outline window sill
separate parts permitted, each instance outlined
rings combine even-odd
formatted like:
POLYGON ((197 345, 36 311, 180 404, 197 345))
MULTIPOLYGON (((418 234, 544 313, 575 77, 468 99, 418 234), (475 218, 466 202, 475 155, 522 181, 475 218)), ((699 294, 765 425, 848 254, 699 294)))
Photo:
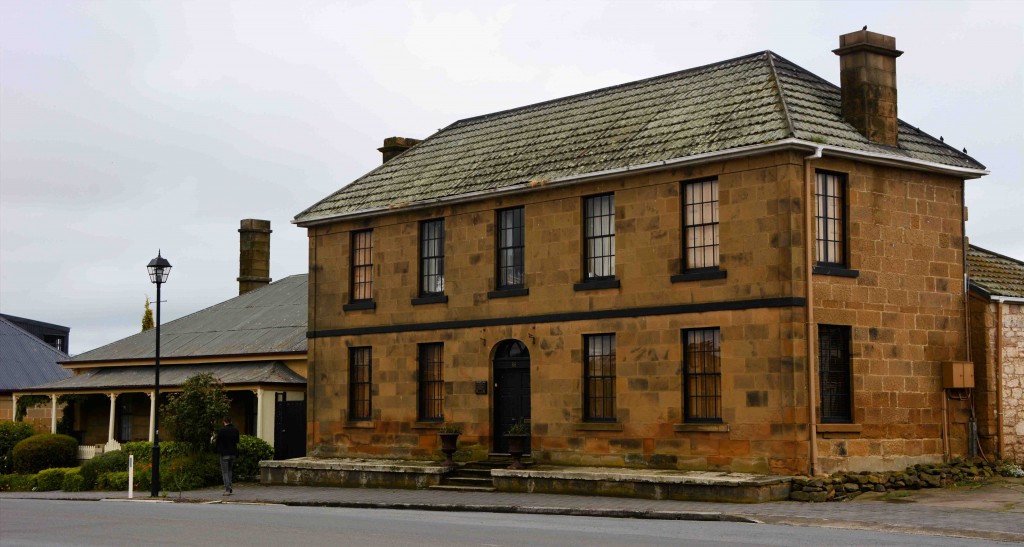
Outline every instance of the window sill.
POLYGON ((859 270, 843 268, 845 267, 827 265, 818 265, 813 267, 812 273, 816 274, 843 277, 854 278, 859 277, 859 270))
POLYGON ((368 310, 375 310, 376 306, 372 299, 367 301, 361 301, 349 303, 343 305, 343 311, 368 310))
POLYGON ((853 433, 857 434, 861 433, 863 428, 862 424, 817 424, 816 429, 818 433, 853 433))
POLYGON ((726 433, 730 431, 730 427, 728 424, 714 423, 682 423, 682 424, 673 424, 674 431, 679 432, 697 432, 720 433, 726 433))
POLYGON ((412 305, 421 305, 432 304, 447 303, 448 299, 447 295, 433 295, 429 296, 424 296, 412 299, 411 302, 412 305))
POLYGON ((577 292, 595 290, 612 289, 616 289, 620 288, 620 280, 612 278, 610 279, 599 279, 586 281, 574 284, 573 289, 577 292))
POLYGON ((509 289, 500 289, 488 292, 486 297, 489 299, 495 299, 512 297, 527 296, 529 295, 529 288, 511 288, 509 289))
POLYGON ((575 429, 578 431, 623 431, 623 424, 615 422, 583 422, 575 424, 575 429))
POLYGON ((411 429, 434 430, 438 430, 443 426, 443 421, 440 420, 436 421, 417 421, 412 424, 411 429))
POLYGON ((670 279, 672 283, 706 280, 724 279, 728 276, 726 270, 714 269, 716 270, 710 270, 686 272, 679 274, 672 275, 670 279))
POLYGON ((361 420, 359 421, 348 421, 344 424, 346 428, 355 429, 375 429, 376 427, 373 421, 367 420, 361 420))

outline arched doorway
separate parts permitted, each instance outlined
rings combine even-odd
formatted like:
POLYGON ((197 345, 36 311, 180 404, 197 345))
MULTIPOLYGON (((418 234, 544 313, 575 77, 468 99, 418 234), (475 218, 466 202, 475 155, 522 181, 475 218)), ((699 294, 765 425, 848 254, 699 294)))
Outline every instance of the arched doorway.
MULTIPOLYGON (((529 422, 531 413, 530 378, 530 358, 528 350, 524 344, 517 340, 507 340, 498 344, 493 360, 494 394, 494 405, 493 452, 498 453, 508 453, 508 444, 504 434, 518 419, 529 422)), ((526 452, 529 453, 529 442, 526 443, 526 452)))

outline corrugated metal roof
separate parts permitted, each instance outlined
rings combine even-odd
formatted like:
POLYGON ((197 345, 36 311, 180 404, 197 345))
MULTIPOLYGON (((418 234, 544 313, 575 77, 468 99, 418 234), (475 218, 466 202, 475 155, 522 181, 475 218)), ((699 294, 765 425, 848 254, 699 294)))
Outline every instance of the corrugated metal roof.
MULTIPOLYGON (((192 314, 161 325, 161 358, 256 354, 306 351, 308 275, 303 274, 291 276, 192 314)), ((109 361, 153 358, 155 347, 155 328, 75 356, 70 362, 109 361)))
POLYGON ((1018 298, 1024 298, 1024 262, 972 245, 970 245, 967 256, 968 269, 971 288, 988 295, 1018 298))
MULTIPOLYGON (((279 361, 262 361, 258 362, 226 363, 216 363, 188 365, 161 365, 160 382, 162 387, 177 387, 196 374, 209 373, 226 385, 247 385, 262 384, 285 385, 283 384, 305 385, 306 380, 279 361)), ((109 367, 89 369, 80 374, 65 379, 34 387, 24 391, 39 392, 65 392, 81 390, 140 388, 151 389, 154 383, 155 375, 154 366, 131 366, 129 367, 109 367)))
POLYGON ((0 317, 0 391, 10 391, 66 378, 71 375, 69 371, 57 363, 66 360, 69 356, 32 335, 5 318, 0 317))
POLYGON ((402 206, 428 200, 480 193, 513 186, 653 163, 794 138, 902 159, 922 160, 960 168, 984 169, 979 162, 901 121, 898 148, 872 143, 842 118, 840 89, 770 51, 765 51, 728 61, 506 111, 458 121, 298 214, 295 221, 303 223, 340 214, 402 206))

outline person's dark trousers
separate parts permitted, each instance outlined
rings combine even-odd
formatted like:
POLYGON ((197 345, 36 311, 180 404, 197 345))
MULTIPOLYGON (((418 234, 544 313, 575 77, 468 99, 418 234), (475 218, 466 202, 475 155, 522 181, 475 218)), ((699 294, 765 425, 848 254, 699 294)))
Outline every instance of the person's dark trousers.
POLYGON ((232 493, 232 479, 233 463, 235 459, 235 456, 221 456, 220 459, 221 470, 225 489, 225 493, 232 493))

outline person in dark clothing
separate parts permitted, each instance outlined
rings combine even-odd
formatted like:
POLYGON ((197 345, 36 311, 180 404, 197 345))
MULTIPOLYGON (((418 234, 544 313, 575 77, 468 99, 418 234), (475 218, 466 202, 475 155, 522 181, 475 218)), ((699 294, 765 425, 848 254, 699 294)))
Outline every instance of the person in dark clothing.
POLYGON ((224 417, 223 422, 224 426, 218 431, 216 439, 216 447, 217 451, 220 456, 220 463, 225 490, 223 495, 230 495, 233 493, 232 486, 232 478, 233 464, 237 454, 237 446, 240 436, 239 430, 234 426, 230 417, 224 417))

